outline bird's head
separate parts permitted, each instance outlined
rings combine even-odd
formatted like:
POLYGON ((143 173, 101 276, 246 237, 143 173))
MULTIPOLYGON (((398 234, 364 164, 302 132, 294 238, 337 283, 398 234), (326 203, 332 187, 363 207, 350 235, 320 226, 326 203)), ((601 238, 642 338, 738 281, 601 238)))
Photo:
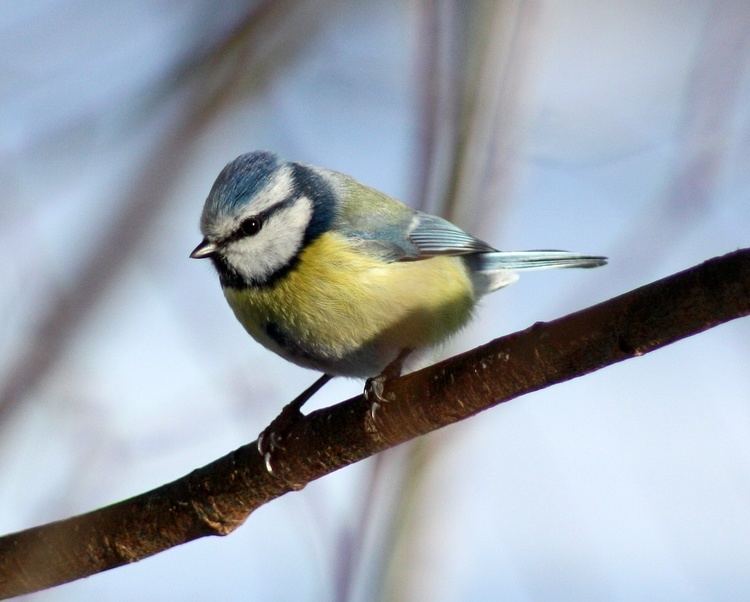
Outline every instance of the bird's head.
POLYGON ((211 258, 218 272, 223 286, 238 288, 267 285, 293 267, 303 248, 319 235, 331 227, 336 205, 336 193, 324 174, 313 168, 295 163, 282 162, 274 153, 259 151, 242 155, 226 165, 217 178, 204 205, 200 225, 204 238, 191 254, 191 258, 211 258))

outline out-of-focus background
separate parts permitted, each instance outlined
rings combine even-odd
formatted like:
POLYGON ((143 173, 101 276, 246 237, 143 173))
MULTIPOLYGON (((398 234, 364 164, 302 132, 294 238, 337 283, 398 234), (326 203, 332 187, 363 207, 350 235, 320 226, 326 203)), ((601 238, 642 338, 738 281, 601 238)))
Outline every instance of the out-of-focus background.
MULTIPOLYGON (((425 210, 441 213, 502 249, 559 248, 609 255, 606 269, 529 273, 520 283, 485 300, 474 323, 434 357, 456 352, 541 320, 551 319, 747 244, 750 225, 750 11, 746 0, 380 2, 332 0, 162 1, 31 0, 5 4, 0 13, 0 316, 0 533, 90 510, 172 480, 254 438, 284 404, 317 376, 262 350, 235 322, 209 264, 186 258, 200 237, 197 222, 207 192, 222 165, 244 151, 269 148, 290 159, 336 168, 425 210)), ((34 600, 572 600, 734 600, 750 598, 750 321, 745 319, 569 383, 536 393, 320 480, 259 510, 230 537, 199 540, 138 563, 29 597, 34 600)), ((329 385, 310 404, 318 408, 359 392, 361 382, 342 380, 329 385)))

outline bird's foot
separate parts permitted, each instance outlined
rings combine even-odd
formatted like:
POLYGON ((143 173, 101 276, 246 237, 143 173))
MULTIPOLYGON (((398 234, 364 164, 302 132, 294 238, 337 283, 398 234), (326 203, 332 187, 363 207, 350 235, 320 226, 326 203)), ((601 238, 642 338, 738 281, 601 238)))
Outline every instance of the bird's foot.
POLYGON ((257 441, 257 448, 259 453, 263 458, 267 471, 271 474, 275 474, 273 464, 273 456, 276 451, 285 449, 282 443, 294 425, 302 419, 303 415, 298 408, 290 404, 284 407, 282 411, 259 435, 257 441))
POLYGON ((376 420, 377 414, 382 407, 395 399, 394 393, 386 393, 384 389, 387 381, 397 378, 401 375, 403 364, 406 358, 414 351, 410 348, 406 348, 401 350, 395 359, 389 364, 385 368, 379 375, 367 379, 365 383, 364 392, 364 397, 369 406, 369 414, 373 424, 376 420))
POLYGON ((304 418, 301 409, 305 402, 333 377, 328 374, 323 374, 316 381, 282 409, 282 411, 259 436, 257 442, 258 453, 263 457, 266 468, 270 474, 274 474, 273 463, 274 450, 285 449, 281 443, 293 426, 304 418))
POLYGON ((364 392, 364 397, 369 406, 369 414, 372 421, 375 422, 378 414, 382 407, 392 401, 392 394, 386 394, 384 390, 385 384, 388 380, 388 376, 384 372, 376 377, 368 378, 365 383, 364 392))

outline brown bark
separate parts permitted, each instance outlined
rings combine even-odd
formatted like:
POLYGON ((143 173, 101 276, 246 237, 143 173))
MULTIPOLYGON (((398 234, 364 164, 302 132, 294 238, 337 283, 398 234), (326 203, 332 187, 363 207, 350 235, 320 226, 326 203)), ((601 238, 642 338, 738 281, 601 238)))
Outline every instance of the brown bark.
POLYGON ((535 325, 389 383, 384 394, 393 399, 377 412, 377 425, 371 420, 368 406, 360 396, 312 413, 294 427, 275 458, 276 476, 268 474, 253 442, 175 481, 138 496, 89 513, 0 538, 0 596, 9 597, 63 583, 144 558, 178 544, 208 535, 226 535, 236 528, 259 506, 344 466, 518 396, 648 352, 688 336, 750 313, 750 248, 715 259, 555 321, 535 325))

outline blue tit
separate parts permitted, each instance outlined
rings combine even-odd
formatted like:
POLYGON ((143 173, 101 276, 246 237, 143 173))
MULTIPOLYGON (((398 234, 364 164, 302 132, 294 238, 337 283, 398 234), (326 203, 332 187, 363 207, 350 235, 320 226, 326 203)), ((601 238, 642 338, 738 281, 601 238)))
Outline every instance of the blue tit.
POLYGON ((502 252, 444 219, 414 209, 341 173, 284 160, 269 152, 252 152, 236 158, 221 171, 205 201, 200 224, 204 238, 189 256, 210 259, 218 273, 223 292, 236 317, 251 336, 268 349, 298 365, 325 374, 294 403, 296 409, 332 376, 368 377, 399 375, 401 362, 410 351, 428 348, 448 339, 469 321, 480 297, 515 282, 518 271, 553 268, 594 267, 605 264, 605 258, 562 251, 502 252))

